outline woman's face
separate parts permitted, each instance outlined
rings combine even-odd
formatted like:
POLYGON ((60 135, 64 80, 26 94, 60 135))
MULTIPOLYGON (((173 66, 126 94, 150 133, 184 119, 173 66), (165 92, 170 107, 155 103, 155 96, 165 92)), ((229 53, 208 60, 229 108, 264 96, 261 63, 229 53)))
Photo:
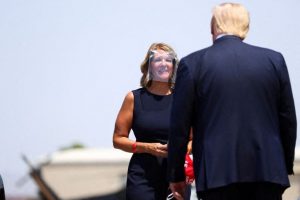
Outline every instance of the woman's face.
POLYGON ((169 53, 162 50, 155 50, 153 57, 150 64, 150 75, 152 78, 152 80, 162 82, 168 82, 173 72, 173 64, 174 56, 170 55, 169 53))

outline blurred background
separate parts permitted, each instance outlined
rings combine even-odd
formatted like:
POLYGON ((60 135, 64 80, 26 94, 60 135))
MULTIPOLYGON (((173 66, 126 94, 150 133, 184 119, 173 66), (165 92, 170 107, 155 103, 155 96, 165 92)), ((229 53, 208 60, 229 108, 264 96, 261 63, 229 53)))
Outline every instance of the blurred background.
MULTIPOLYGON (((37 187, 28 175, 29 167, 21 158, 22 153, 33 161, 59 150, 77 144, 91 148, 112 149, 112 135, 116 116, 126 93, 139 87, 139 81, 141 74, 139 66, 152 42, 164 42, 169 44, 177 51, 179 58, 197 50, 211 45, 210 24, 212 6, 223 2, 211 0, 205 1, 194 0, 184 1, 178 0, 152 1, 130 0, 25 0, 0 1, 0 153, 0 173, 4 181, 7 196, 16 197, 36 197, 37 187)), ((280 52, 284 55, 289 70, 297 112, 300 117, 300 79, 300 51, 299 0, 276 1, 272 0, 235 1, 241 3, 249 10, 251 19, 250 30, 244 42, 260 46, 270 48, 280 52)))

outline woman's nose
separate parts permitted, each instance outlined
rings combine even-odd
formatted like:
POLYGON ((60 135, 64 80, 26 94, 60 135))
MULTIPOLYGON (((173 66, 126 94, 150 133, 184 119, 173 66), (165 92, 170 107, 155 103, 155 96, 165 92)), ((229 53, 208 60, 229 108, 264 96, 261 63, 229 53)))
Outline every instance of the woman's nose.
POLYGON ((162 59, 162 62, 160 62, 164 65, 166 65, 167 62, 166 59, 162 59))

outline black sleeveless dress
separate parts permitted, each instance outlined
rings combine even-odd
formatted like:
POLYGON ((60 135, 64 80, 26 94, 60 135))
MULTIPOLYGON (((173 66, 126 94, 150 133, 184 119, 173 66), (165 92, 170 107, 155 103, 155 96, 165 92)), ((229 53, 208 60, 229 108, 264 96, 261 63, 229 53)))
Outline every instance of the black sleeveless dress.
MULTIPOLYGON (((159 143, 166 144, 168 140, 171 107, 171 104, 173 95, 156 95, 151 93, 144 88, 142 88, 132 91, 134 96, 134 108, 132 129, 137 141, 140 142, 159 143)), ((168 186, 168 182, 166 177, 167 163, 167 159, 144 153, 137 153, 132 156, 129 164, 128 171, 126 193, 126 200, 165 200, 167 196, 168 186)))

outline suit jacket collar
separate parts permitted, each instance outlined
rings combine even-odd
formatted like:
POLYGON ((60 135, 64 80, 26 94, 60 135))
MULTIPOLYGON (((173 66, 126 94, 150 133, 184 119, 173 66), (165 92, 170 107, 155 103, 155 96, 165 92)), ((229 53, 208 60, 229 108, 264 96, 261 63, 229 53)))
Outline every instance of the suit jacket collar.
POLYGON ((223 37, 217 39, 212 43, 214 44, 221 43, 219 42, 230 40, 234 40, 242 42, 242 39, 240 37, 233 35, 224 35, 226 36, 221 36, 223 37))

